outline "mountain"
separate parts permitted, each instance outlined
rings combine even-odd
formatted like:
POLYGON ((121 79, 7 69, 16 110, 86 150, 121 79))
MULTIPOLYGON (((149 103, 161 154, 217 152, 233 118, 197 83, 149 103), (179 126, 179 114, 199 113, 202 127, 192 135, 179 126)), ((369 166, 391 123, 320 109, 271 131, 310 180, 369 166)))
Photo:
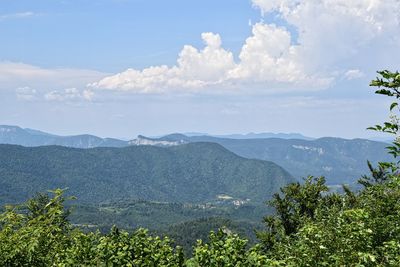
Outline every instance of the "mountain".
POLYGON ((389 145, 386 143, 362 139, 354 139, 350 140, 346 139, 329 137, 312 140, 270 138, 262 139, 238 139, 220 138, 209 136, 192 136, 190 137, 179 134, 171 134, 158 139, 160 141, 166 141, 171 142, 175 141, 186 142, 210 142, 217 143, 240 156, 252 159, 260 159, 274 162, 287 170, 296 178, 300 179, 309 175, 320 176, 326 176, 328 184, 333 185, 346 183, 351 184, 355 182, 362 175, 368 173, 367 160, 375 164, 380 161, 390 161, 394 159, 387 153, 386 147, 389 145))
POLYGON ((0 203, 13 203, 20 202, 31 196, 36 192, 57 188, 69 188, 68 194, 77 196, 80 203, 98 203, 127 198, 167 202, 200 203, 227 199, 240 205, 244 203, 260 203, 268 199, 284 185, 294 181, 293 177, 281 167, 272 162, 248 159, 236 155, 218 144, 200 142, 168 147, 146 146, 132 146, 121 148, 106 148, 80 149, 57 146, 27 147, 12 145, 0 145, 0 203))
POLYGON ((36 130, 30 129, 24 129, 18 126, 14 126, 0 125, 0 144, 13 144, 32 147, 37 146, 58 145, 70 147, 81 148, 104 147, 120 147, 127 146, 128 142, 117 139, 109 138, 101 138, 96 136, 90 135, 61 136, 51 134, 36 130))
POLYGON ((60 145, 70 147, 82 148, 105 147, 123 147, 131 145, 136 146, 151 146, 170 147, 195 142, 215 142, 242 157, 271 161, 283 167, 298 179, 310 175, 324 175, 331 186, 346 183, 352 184, 362 175, 368 173, 367 160, 376 163, 380 161, 389 161, 393 159, 387 153, 385 147, 389 145, 384 142, 380 142, 362 139, 356 139, 352 140, 328 137, 310 140, 306 137, 299 134, 273 134, 269 133, 240 135, 227 135, 232 138, 224 138, 207 135, 197 136, 189 136, 177 133, 158 138, 150 138, 139 135, 136 139, 129 141, 107 138, 102 138, 91 135, 59 136, 31 129, 25 129, 15 126, 0 126, 0 143, 7 144, 16 144, 26 146, 60 145), (266 136, 280 136, 280 138, 259 138, 266 136), (297 135, 298 139, 288 139, 297 135), (251 139, 242 139, 251 137, 251 139))
MULTIPOLYGON (((56 135, 33 129, 23 128, 16 126, 0 125, 0 144, 13 144, 27 146, 34 146, 57 145, 79 148, 108 147, 121 147, 131 145, 154 145, 165 146, 178 145, 183 143, 175 143, 180 140, 174 140, 170 143, 160 142, 159 138, 163 137, 153 138, 145 137, 140 135, 135 139, 128 142, 127 141, 111 138, 102 138, 92 135, 86 135, 62 136, 56 135)), ((191 136, 189 137, 205 136, 235 139, 250 139, 271 138, 294 139, 312 140, 314 138, 307 137, 297 133, 276 133, 254 133, 242 134, 220 135, 209 135, 201 133, 185 133, 184 137, 191 136)), ((180 134, 172 134, 176 136, 180 134)))

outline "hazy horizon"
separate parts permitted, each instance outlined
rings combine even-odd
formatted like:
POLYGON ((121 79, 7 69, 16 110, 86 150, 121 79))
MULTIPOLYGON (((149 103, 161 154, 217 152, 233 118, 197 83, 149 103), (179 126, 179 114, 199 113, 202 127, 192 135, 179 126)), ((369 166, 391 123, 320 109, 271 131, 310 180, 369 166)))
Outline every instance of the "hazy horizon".
POLYGON ((320 138, 329 137, 349 139, 355 139, 359 138, 385 142, 390 141, 394 138, 388 134, 375 132, 370 131, 370 135, 350 137, 336 136, 327 135, 325 136, 309 136, 299 132, 262 132, 222 133, 198 132, 187 131, 177 132, 169 132, 158 134, 150 134, 138 133, 131 136, 110 136, 92 133, 93 132, 72 132, 68 131, 64 133, 60 132, 55 132, 47 131, 42 129, 25 127, 18 125, 12 125, 0 124, 0 126, 19 127, 22 129, 27 130, 25 129, 39 131, 49 134, 60 136, 65 136, 92 135, 103 138, 113 138, 122 140, 127 141, 132 140, 140 136, 143 136, 151 138, 158 138, 166 136, 172 134, 182 134, 188 136, 201 136, 205 135, 210 136, 227 138, 231 138, 235 139, 239 137, 248 139, 257 138, 265 138, 263 137, 255 137, 258 135, 275 135, 279 138, 284 138, 278 136, 281 135, 293 139, 289 136, 298 136, 307 139, 316 139, 320 138))

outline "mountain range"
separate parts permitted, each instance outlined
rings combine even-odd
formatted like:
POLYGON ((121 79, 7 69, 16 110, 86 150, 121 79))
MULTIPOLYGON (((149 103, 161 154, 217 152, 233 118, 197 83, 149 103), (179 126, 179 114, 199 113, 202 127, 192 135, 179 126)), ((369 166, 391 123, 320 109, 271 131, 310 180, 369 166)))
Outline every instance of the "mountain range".
MULTIPOLYGON (((155 140, 163 137, 152 138, 140 136, 136 139, 129 141, 122 140, 114 138, 103 138, 88 134, 65 136, 56 135, 37 130, 26 128, 22 128, 18 126, 0 125, 0 144, 14 144, 26 146, 34 146, 57 145, 79 148, 108 147, 121 147, 126 146, 133 142, 133 143, 137 140, 153 139, 155 140)), ((260 139, 271 138, 294 139, 312 140, 313 138, 304 136, 297 133, 259 133, 238 134, 222 135, 210 135, 202 133, 185 133, 184 135, 189 137, 198 136, 206 136, 222 138, 237 139, 260 139)))
POLYGON ((56 145, 79 148, 110 147, 145 146, 151 146, 168 147, 197 142, 210 142, 219 144, 238 155, 247 158, 271 161, 281 166, 290 172, 295 178, 300 179, 309 175, 320 176, 325 176, 329 185, 339 185, 344 183, 353 184, 362 175, 368 173, 367 162, 368 160, 375 164, 380 161, 391 161, 392 159, 386 152, 387 143, 363 139, 347 139, 328 137, 314 139, 298 134, 274 134, 266 133, 262 134, 230 135, 223 137, 204 135, 196 136, 194 132, 189 136, 181 134, 172 134, 157 138, 139 136, 135 139, 128 141, 110 138, 102 138, 91 135, 59 136, 31 129, 23 129, 17 126, 5 126, 0 126, 0 144, 15 144, 25 146, 39 146, 56 145), (273 137, 263 138, 269 136, 280 136, 280 138, 273 137))
POLYGON ((129 145, 127 142, 122 140, 111 138, 102 138, 92 135, 87 134, 71 136, 63 136, 55 135, 40 131, 27 128, 24 129, 20 127, 16 126, 0 125, 0 144, 13 144, 31 147, 38 146, 58 145, 63 146, 79 148, 108 147, 121 147, 129 145))

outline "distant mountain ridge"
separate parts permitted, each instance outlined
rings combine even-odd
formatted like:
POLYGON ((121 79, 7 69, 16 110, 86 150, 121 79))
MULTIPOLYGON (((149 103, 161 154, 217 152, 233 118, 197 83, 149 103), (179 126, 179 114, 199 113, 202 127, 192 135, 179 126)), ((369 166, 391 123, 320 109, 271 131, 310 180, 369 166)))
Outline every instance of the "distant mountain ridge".
MULTIPOLYGON (((84 134, 67 136, 61 136, 44 132, 39 130, 24 128, 18 126, 4 125, 0 125, 0 144, 13 144, 25 146, 37 146, 58 145, 70 147, 81 148, 106 147, 122 147, 130 145, 152 145, 167 146, 183 144, 187 142, 175 143, 179 140, 170 140, 171 143, 165 142, 165 136, 154 138, 147 137, 140 135, 135 139, 128 141, 126 141, 114 138, 103 138, 88 134, 84 134)), ((212 135, 197 133, 189 133, 187 134, 172 134, 171 136, 181 135, 183 140, 187 137, 193 137, 204 136, 234 139, 261 139, 270 138, 293 139, 313 140, 313 138, 304 136, 297 133, 254 133, 240 134, 218 135, 212 135)))
POLYGON ((129 145, 127 141, 111 138, 102 138, 92 135, 87 134, 71 136, 60 136, 51 134, 36 130, 26 128, 26 129, 16 126, 0 125, 0 144, 12 144, 26 146, 30 147, 41 146, 56 145, 79 148, 108 147, 121 147, 129 145))

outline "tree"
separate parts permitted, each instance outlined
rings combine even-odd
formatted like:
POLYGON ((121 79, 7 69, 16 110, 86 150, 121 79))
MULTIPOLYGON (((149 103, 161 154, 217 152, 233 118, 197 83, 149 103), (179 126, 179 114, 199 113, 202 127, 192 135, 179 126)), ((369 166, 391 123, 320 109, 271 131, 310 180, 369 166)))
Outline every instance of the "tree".
POLYGON ((264 255, 262 253, 259 246, 256 246, 250 249, 246 249, 247 240, 239 238, 239 236, 231 233, 226 229, 221 229, 215 233, 211 232, 209 236, 209 242, 205 245, 202 240, 198 240, 197 245, 194 247, 193 258, 187 261, 187 266, 190 267, 210 266, 217 267, 237 267, 280 266, 279 261, 270 260, 264 255))
POLYGON ((71 226, 66 219, 63 206, 65 199, 63 196, 63 190, 59 189, 52 191, 55 197, 49 198, 41 195, 28 201, 26 205, 6 207, 6 211, 0 215, 0 266, 48 266, 58 259, 69 243, 68 236, 71 230, 71 226))
POLYGON ((319 177, 317 178, 310 176, 305 179, 303 184, 298 183, 292 183, 282 188, 281 189, 281 194, 278 193, 274 194, 273 198, 268 204, 275 209, 276 214, 263 218, 267 229, 266 231, 258 232, 259 239, 263 242, 264 246, 267 250, 272 248, 273 245, 286 237, 296 233, 306 219, 314 219, 316 209, 317 209, 323 197, 323 193, 328 191, 328 188, 325 184, 325 177, 319 177))
MULTIPOLYGON (((369 129, 386 133, 393 134, 395 138, 392 145, 388 147, 389 153, 396 157, 400 156, 400 122, 398 114, 399 112, 399 104, 398 100, 400 99, 400 75, 399 71, 393 72, 386 70, 383 71, 378 71, 379 77, 371 81, 370 86, 377 87, 379 88, 374 92, 377 94, 384 95, 395 98, 395 101, 392 102, 389 109, 391 113, 390 120, 385 122, 381 125, 376 125, 373 127, 369 127, 369 129)), ((393 164, 392 167, 396 167, 393 164)))

